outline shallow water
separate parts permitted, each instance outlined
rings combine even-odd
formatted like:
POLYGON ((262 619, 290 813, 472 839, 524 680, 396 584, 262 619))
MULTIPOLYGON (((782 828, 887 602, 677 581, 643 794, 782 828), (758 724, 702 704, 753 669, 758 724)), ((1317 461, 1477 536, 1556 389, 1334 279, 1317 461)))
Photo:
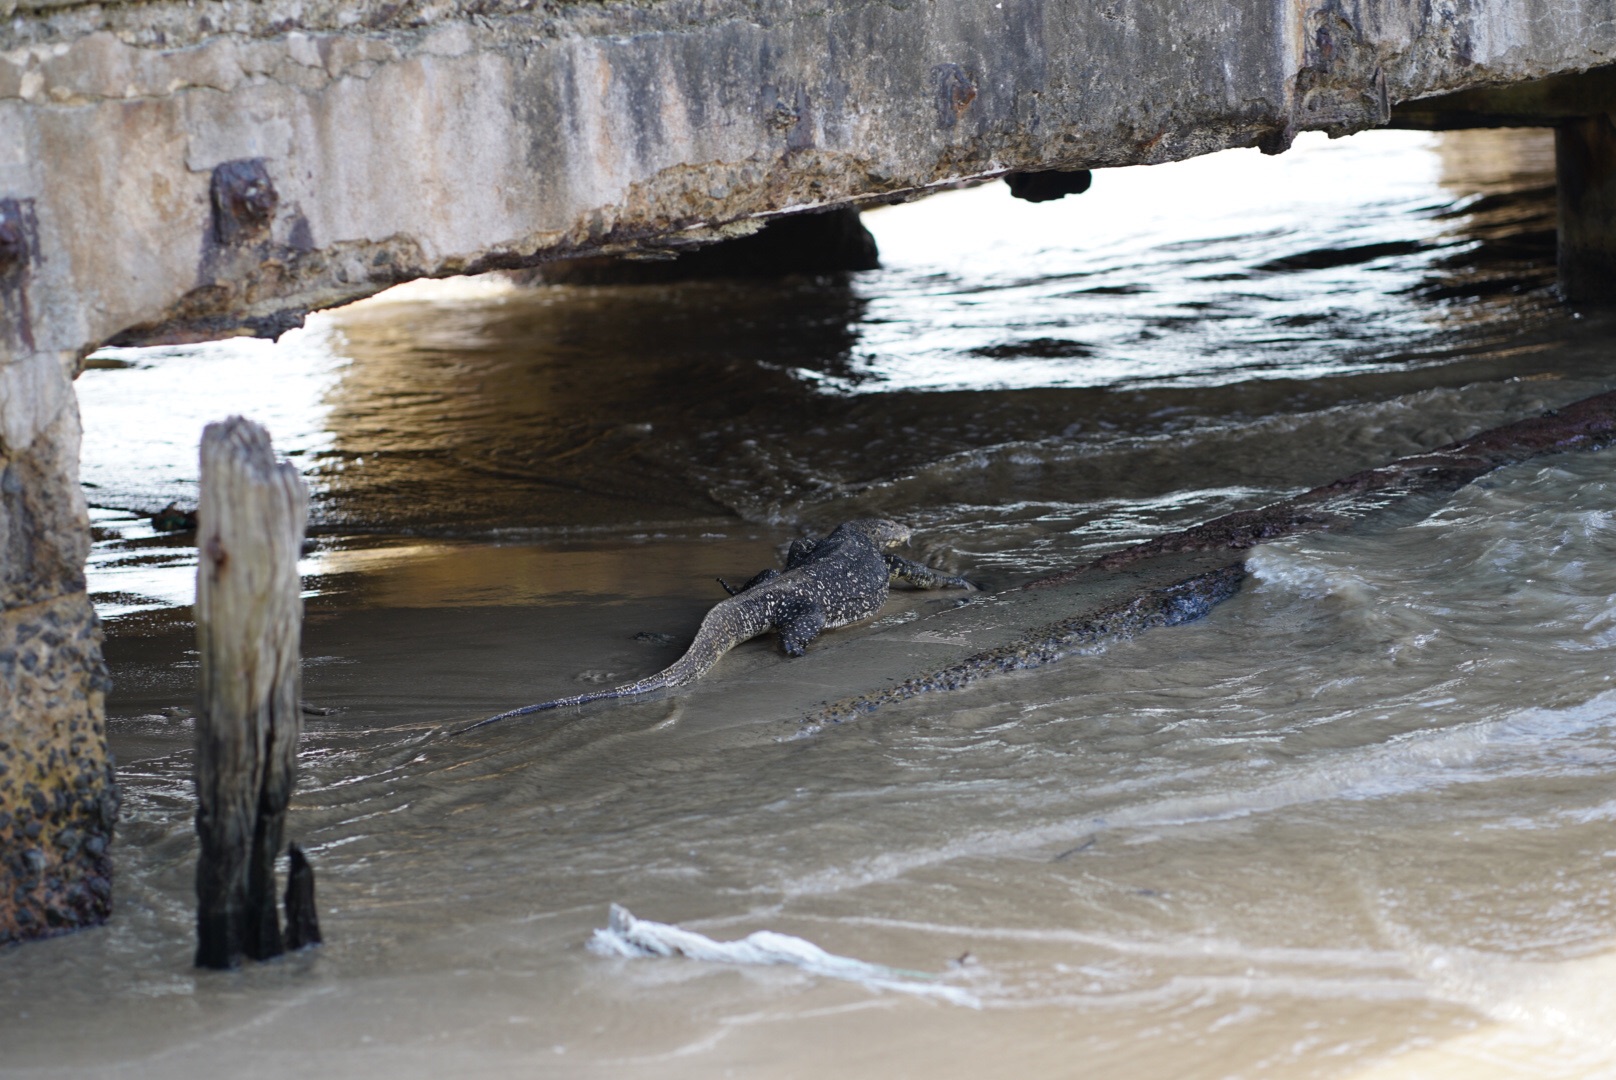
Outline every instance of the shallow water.
MULTIPOLYGON (((764 641, 739 649, 692 695, 522 720, 444 741, 440 725, 664 666, 719 592, 711 577, 751 574, 799 530, 870 512, 912 521, 920 554, 1000 588, 1124 542, 1270 498, 1616 386, 1609 322, 1565 311, 1553 296, 1549 144, 1539 133, 1373 134, 1333 143, 1305 138, 1278 160, 1243 151, 1171 166, 1100 173, 1088 195, 1029 207, 993 185, 870 214, 887 267, 844 282, 520 289, 489 281, 414 287, 323 317, 279 341, 107 353, 79 380, 98 540, 91 571, 118 688, 109 706, 125 789, 116 919, 107 929, 0 954, 0 1074, 23 1076, 181 1076, 325 1069, 336 1075, 885 1076, 1616 1076, 1616 451, 1537 460, 1349 535, 1295 538, 1256 551, 1247 588, 1205 621, 798 740, 789 702, 867 689, 868 671, 805 685, 764 641), (309 556, 306 697, 342 711, 310 720, 292 829, 316 863, 328 945, 317 953, 222 976, 190 970, 189 730, 191 549, 140 516, 193 493, 196 429, 230 410, 262 417, 314 486, 316 550, 309 556), (849 964, 759 966, 604 955, 587 947, 612 903, 725 943, 764 929, 804 939, 849 964)), ((895 598, 888 620, 933 610, 914 593, 895 598)))

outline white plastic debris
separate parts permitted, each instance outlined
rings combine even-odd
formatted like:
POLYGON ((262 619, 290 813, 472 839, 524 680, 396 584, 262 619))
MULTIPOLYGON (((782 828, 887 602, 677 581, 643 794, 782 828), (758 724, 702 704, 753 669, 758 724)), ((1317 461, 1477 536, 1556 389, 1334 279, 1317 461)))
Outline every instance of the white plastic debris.
POLYGON ((770 931, 757 931, 738 941, 719 942, 680 927, 637 918, 621 905, 611 904, 607 928, 595 930, 588 947, 598 955, 629 958, 681 956, 704 962, 750 965, 790 965, 812 974, 856 982, 868 987, 940 999, 961 1006, 980 1008, 979 999, 962 989, 933 982, 925 974, 904 972, 829 953, 805 939, 770 931))

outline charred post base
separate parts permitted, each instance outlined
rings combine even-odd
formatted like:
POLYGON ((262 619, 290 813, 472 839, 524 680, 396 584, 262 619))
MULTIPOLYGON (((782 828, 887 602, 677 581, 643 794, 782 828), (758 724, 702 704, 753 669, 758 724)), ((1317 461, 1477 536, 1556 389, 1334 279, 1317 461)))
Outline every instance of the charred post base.
POLYGON ((286 921, 285 944, 288 951, 297 951, 310 946, 321 944, 323 940, 319 926, 315 893, 314 871, 301 848, 295 843, 288 848, 289 871, 284 900, 284 908, 286 921))

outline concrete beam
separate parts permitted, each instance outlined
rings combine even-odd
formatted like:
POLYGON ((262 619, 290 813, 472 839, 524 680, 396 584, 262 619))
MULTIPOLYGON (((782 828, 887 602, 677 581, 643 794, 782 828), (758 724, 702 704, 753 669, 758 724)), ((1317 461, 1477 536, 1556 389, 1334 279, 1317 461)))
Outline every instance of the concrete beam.
POLYGON ((1616 65, 1574 74, 1561 75, 1514 84, 1468 90, 1405 102, 1394 106, 1389 127, 1436 131, 1484 127, 1540 127, 1557 125, 1564 121, 1616 111, 1616 65))
POLYGON ((36 231, 24 311, 16 312, 9 353, 75 354, 110 340, 149 342, 284 330, 309 309, 350 300, 398 281, 663 244, 692 244, 753 230, 760 215, 921 192, 933 185, 1009 171, 1160 162, 1239 145, 1283 149, 1298 129, 1348 132, 1387 122, 1394 102, 1447 90, 1573 71, 1616 60, 1611 0, 1530 0, 1464 5, 1288 0, 1063 2, 714 0, 544 5, 515 0, 399 4, 377 0, 159 0, 23 10, 0 30, 0 200, 11 200, 36 231), (229 187, 259 169, 264 204, 249 208, 229 187))

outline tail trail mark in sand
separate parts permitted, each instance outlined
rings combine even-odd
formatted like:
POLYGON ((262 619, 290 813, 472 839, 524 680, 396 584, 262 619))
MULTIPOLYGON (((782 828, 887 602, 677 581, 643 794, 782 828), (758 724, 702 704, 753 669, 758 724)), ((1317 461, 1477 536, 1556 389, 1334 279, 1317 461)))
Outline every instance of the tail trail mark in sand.
POLYGON ((1007 644, 966 657, 939 670, 911 678, 893 687, 828 704, 804 720, 802 734, 812 734, 828 723, 840 723, 891 704, 934 691, 963 689, 990 676, 1042 666, 1075 654, 1098 654, 1111 645, 1131 640, 1144 631, 1155 627, 1179 625, 1204 618, 1213 607, 1236 594, 1246 576, 1243 564, 1236 562, 1115 605, 1033 629, 1007 644))
POLYGON ((1450 493, 1499 468, 1549 454, 1601 449, 1616 443, 1616 392, 1606 392, 1533 417, 1483 431, 1470 437, 1359 472, 1264 507, 1237 512, 1115 551, 1057 574, 1028 583, 1024 590, 1052 589, 1103 576, 1163 556, 1227 551, 1232 564, 1026 633, 1009 643, 878 691, 829 703, 803 719, 803 735, 927 692, 964 688, 988 676, 1043 665, 1073 654, 1103 652, 1108 645, 1129 640, 1145 629, 1194 621, 1237 592, 1245 574, 1244 553, 1265 542, 1308 532, 1345 530, 1412 496, 1450 493))

